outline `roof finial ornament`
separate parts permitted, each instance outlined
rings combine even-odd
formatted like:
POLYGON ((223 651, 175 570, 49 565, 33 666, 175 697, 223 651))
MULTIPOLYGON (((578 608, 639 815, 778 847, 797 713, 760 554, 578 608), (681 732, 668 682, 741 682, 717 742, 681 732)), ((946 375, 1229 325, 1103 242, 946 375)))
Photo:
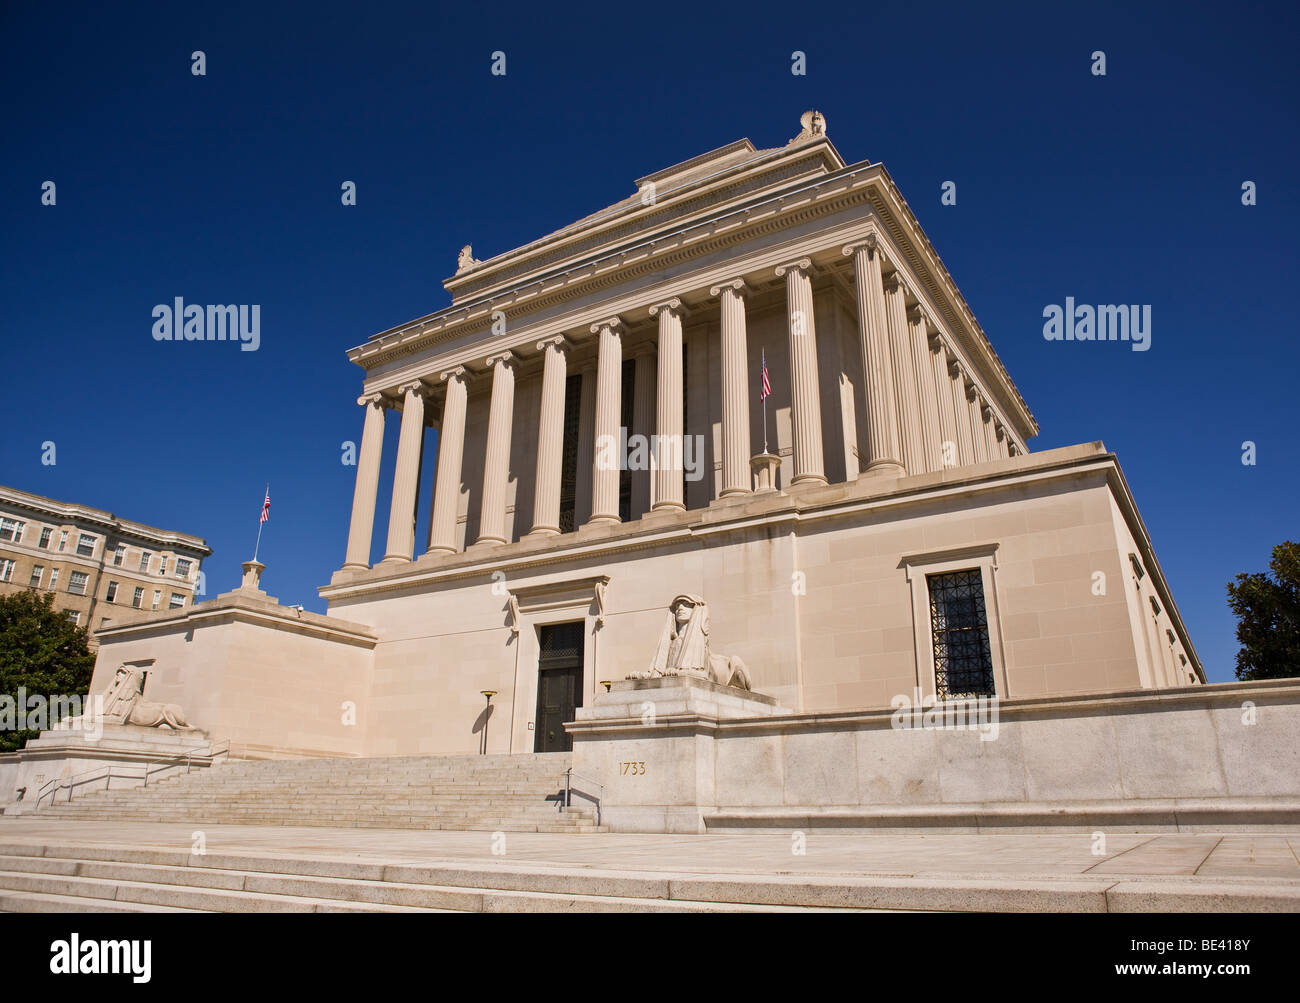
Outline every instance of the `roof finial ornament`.
POLYGON ((458 274, 482 263, 473 257, 471 245, 467 244, 460 250, 457 265, 457 274, 458 274))
POLYGON ((800 120, 802 131, 789 144, 802 142, 826 135, 826 117, 818 110, 808 110, 801 115, 800 120))

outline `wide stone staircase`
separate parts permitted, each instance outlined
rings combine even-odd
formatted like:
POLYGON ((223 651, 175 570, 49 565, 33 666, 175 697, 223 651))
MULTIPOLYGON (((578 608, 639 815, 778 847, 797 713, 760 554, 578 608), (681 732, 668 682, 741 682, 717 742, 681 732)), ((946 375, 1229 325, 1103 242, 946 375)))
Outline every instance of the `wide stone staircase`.
POLYGON ((147 787, 79 794, 71 801, 41 806, 36 817, 171 822, 550 832, 604 832, 606 828, 597 824, 594 806, 575 797, 572 809, 563 809, 564 772, 573 764, 569 753, 514 755, 236 761, 150 783, 147 787))

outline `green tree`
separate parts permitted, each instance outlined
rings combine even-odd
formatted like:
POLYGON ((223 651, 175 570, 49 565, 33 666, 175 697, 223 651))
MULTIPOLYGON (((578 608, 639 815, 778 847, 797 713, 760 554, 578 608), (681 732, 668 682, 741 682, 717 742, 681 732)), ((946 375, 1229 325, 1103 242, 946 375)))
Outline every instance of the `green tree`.
MULTIPOLYGON (((89 688, 96 657, 88 649, 87 629, 73 624, 64 613, 55 609, 53 593, 40 595, 30 590, 7 595, 0 595, 0 699, 7 697, 16 702, 19 688, 23 687, 26 695, 61 696, 85 695, 89 688)), ((20 731, 7 727, 0 730, 0 751, 13 751, 22 747, 26 740, 37 736, 38 731, 30 729, 20 731)))
POLYGON ((1239 574, 1227 586, 1230 607, 1238 619, 1237 638, 1242 646, 1236 658, 1236 675, 1239 680, 1252 680, 1300 677, 1300 545, 1288 541, 1274 546, 1270 563, 1271 577, 1265 573, 1239 574))

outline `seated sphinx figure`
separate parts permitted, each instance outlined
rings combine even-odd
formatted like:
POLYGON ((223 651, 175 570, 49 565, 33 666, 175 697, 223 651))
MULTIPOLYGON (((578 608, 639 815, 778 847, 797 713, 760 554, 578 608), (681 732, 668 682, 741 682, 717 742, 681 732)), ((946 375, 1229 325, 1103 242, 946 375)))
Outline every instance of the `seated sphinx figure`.
POLYGON ((709 633, 710 628, 707 604, 701 596, 682 594, 675 597, 669 605, 666 620, 650 667, 647 671, 633 674, 627 678, 646 679, 677 675, 697 675, 719 684, 750 690, 751 686, 744 663, 739 657, 712 654, 710 650, 709 633))
POLYGON ((179 705, 144 701, 141 690, 142 674, 139 669, 124 665, 117 669, 113 680, 103 696, 103 718, 119 723, 150 727, 167 726, 175 730, 188 730, 192 728, 179 705))

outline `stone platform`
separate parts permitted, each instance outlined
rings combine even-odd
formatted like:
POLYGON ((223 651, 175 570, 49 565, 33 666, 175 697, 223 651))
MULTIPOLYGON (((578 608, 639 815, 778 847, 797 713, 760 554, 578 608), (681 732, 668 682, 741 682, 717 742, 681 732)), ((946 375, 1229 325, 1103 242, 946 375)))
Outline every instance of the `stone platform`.
MULTIPOLYGON (((120 772, 105 780, 102 789, 120 790, 142 785, 144 767, 182 757, 191 752, 209 750, 210 744, 208 733, 194 729, 177 730, 100 721, 90 726, 78 726, 44 730, 17 752, 0 755, 0 803, 5 814, 21 814, 32 809, 43 785, 52 780, 65 780, 111 767, 120 767, 120 772), (22 800, 17 800, 16 792, 25 786, 26 792, 22 800)), ((207 757, 195 757, 191 765, 202 767, 209 765, 207 757)))
POLYGON ((789 834, 661 835, 594 833, 585 835, 397 830, 213 825, 201 827, 206 853, 194 855, 195 825, 57 820, 0 818, 0 910, 82 912, 185 911, 307 911, 654 912, 835 910, 903 910, 1021 912, 1300 912, 1300 834, 1108 835, 1100 842, 1094 834, 950 835, 868 835, 810 831, 801 846, 789 834))

